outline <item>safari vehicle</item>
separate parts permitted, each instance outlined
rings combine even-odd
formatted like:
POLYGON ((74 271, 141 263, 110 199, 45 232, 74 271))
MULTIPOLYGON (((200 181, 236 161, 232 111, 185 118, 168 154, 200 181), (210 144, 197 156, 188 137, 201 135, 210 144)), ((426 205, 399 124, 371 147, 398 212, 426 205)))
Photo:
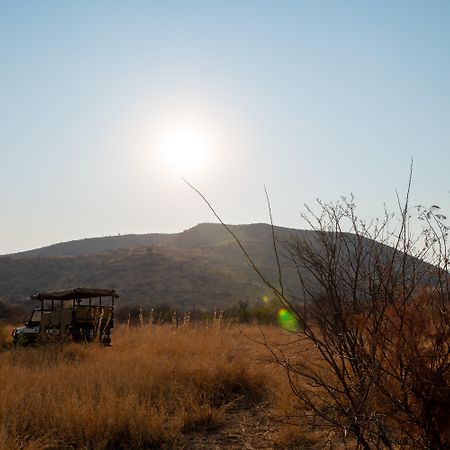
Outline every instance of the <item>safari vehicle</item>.
POLYGON ((49 341, 64 341, 87 342, 97 341, 105 345, 111 345, 111 330, 114 326, 114 301, 119 297, 114 290, 108 290, 84 288, 76 288, 62 291, 41 292, 31 295, 31 299, 40 301, 40 307, 35 308, 25 325, 14 329, 12 334, 14 344, 26 346, 49 341))

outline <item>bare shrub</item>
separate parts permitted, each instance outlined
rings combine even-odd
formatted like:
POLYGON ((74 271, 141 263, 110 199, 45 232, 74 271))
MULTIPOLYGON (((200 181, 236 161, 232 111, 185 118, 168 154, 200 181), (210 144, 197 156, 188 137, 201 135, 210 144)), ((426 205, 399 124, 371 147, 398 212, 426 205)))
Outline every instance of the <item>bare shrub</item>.
POLYGON ((367 222, 358 218, 353 197, 333 203, 318 202, 318 213, 307 207, 303 217, 314 232, 307 238, 277 238, 273 231, 273 241, 279 269, 279 282, 271 281, 261 272, 232 231, 219 217, 203 195, 194 188, 236 240, 250 264, 265 284, 298 321, 298 331, 292 331, 291 345, 278 345, 266 339, 262 341, 277 364, 284 368, 297 404, 285 417, 284 421, 325 430, 336 441, 366 449, 399 447, 433 449, 450 448, 450 427, 447 413, 450 403, 450 309, 448 229, 437 206, 410 208, 409 201, 411 178, 404 204, 399 201, 399 218, 387 212, 381 220, 367 222), (294 296, 284 290, 280 256, 286 256, 296 268, 303 296, 294 296), (425 225, 415 238, 412 232, 411 221, 414 217, 425 225))
POLYGON ((285 304, 290 307, 303 327, 294 337, 312 344, 307 350, 284 349, 266 343, 276 362, 285 368, 293 393, 307 409, 300 409, 302 417, 310 423, 337 431, 344 443, 355 437, 357 445, 365 449, 404 446, 411 448, 447 448, 450 444, 447 412, 450 405, 450 329, 446 229, 435 209, 419 211, 427 225, 421 239, 415 241, 410 233, 408 204, 402 208, 399 229, 390 232, 393 216, 387 214, 383 221, 366 224, 357 218, 353 198, 334 204, 319 203, 320 213, 315 215, 310 208, 304 216, 316 234, 310 241, 293 239, 284 242, 287 253, 297 269, 304 293, 303 308, 292 308, 292 298, 278 290, 285 304))
MULTIPOLYGON (((427 225, 420 239, 413 239, 410 230, 408 201, 402 208, 399 229, 391 231, 393 215, 386 214, 384 220, 367 224, 357 218, 353 198, 333 204, 320 203, 319 215, 308 209, 304 217, 316 233, 310 241, 293 239, 284 242, 290 259, 296 266, 305 295, 304 306, 293 310, 302 325, 302 332, 296 336, 313 344, 307 353, 293 355, 279 348, 270 348, 277 362, 285 368, 295 397, 308 406, 308 419, 317 424, 339 430, 343 441, 355 436, 358 445, 366 449, 404 445, 413 448, 447 448, 450 444, 448 433, 449 426, 445 412, 450 404, 450 334, 446 228, 442 222, 443 217, 435 213, 435 208, 420 211, 419 217, 425 220, 427 225), (311 353, 317 355, 305 362, 304 357, 311 353)), ((284 294, 283 299, 290 307, 293 300, 284 294)))

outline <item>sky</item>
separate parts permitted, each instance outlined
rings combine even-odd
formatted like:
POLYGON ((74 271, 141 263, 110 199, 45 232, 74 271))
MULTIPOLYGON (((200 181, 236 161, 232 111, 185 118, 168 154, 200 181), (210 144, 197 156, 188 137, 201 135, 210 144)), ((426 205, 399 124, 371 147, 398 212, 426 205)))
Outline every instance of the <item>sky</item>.
POLYGON ((117 234, 182 231, 199 223, 217 221, 201 199, 183 182, 183 176, 203 192, 227 224, 269 222, 264 187, 268 189, 276 225, 303 229, 300 212, 318 198, 329 202, 354 193, 361 218, 381 216, 384 204, 394 208, 396 191, 405 195, 411 158, 415 161, 411 195, 413 204, 440 205, 445 213, 450 204, 450 1, 268 1, 264 0, 216 1, 0 1, 0 190, 1 194, 0 255, 69 240, 117 234))

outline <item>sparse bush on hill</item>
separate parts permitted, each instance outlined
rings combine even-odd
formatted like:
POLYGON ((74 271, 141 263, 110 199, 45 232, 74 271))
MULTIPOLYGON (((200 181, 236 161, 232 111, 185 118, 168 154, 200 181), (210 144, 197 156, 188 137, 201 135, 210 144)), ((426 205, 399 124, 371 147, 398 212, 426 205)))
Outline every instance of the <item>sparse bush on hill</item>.
MULTIPOLYGON (((224 241, 217 235, 226 234, 219 224, 197 228, 186 232, 170 246, 118 248, 96 254, 91 253, 57 256, 50 251, 47 256, 27 255, 0 256, 0 291, 7 304, 20 304, 28 308, 33 305, 29 298, 30 294, 40 291, 56 290, 82 286, 102 286, 115 289, 121 295, 120 306, 127 304, 135 306, 143 305, 148 310, 158 304, 167 304, 172 308, 187 310, 198 308, 204 310, 230 308, 242 299, 251 301, 265 294, 265 289, 245 262, 229 237, 224 241)), ((251 253, 265 267, 273 267, 270 250, 270 226, 249 225, 245 226, 236 226, 236 230, 251 247, 251 253)))

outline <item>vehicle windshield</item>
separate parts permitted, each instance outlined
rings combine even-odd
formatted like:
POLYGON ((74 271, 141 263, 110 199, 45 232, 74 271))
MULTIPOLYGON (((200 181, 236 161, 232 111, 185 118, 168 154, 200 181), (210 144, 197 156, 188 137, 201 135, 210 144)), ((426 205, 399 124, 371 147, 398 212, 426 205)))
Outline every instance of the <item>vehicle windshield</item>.
POLYGON ((40 324, 42 315, 42 311, 40 310, 34 310, 32 314, 28 323, 29 326, 33 326, 38 325, 40 324))

